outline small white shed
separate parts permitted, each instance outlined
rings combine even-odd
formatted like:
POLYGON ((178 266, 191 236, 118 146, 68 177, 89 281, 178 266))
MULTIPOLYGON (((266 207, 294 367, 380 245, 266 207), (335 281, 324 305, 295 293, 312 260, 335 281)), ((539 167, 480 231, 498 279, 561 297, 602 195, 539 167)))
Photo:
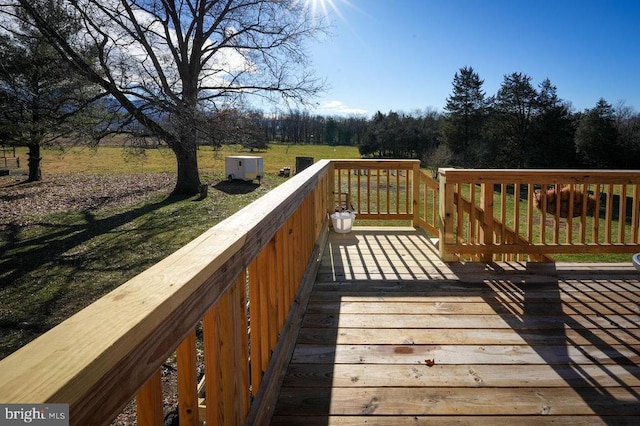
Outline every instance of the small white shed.
POLYGON ((259 183, 264 174, 264 169, 263 158, 258 156, 227 156, 225 159, 225 174, 229 180, 239 179, 238 180, 252 181, 257 179, 259 183))

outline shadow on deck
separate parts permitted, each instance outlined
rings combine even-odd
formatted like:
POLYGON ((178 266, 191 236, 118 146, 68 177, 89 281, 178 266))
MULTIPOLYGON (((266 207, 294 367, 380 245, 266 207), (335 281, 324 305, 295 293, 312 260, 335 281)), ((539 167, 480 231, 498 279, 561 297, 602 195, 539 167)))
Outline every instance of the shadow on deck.
POLYGON ((330 233, 296 345, 282 385, 271 425, 430 424, 514 424, 638 424, 640 420, 640 275, 630 264, 609 264, 443 263, 433 242, 421 231, 410 228, 357 228, 350 234, 330 233))

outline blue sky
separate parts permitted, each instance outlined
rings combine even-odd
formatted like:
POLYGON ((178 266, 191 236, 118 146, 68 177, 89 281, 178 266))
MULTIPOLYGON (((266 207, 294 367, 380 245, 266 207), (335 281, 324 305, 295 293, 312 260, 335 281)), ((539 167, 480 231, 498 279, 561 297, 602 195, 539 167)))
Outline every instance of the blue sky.
POLYGON ((318 77, 325 78, 329 88, 316 100, 319 106, 314 112, 325 115, 373 114, 379 110, 385 113, 391 111, 410 113, 428 109, 442 110, 451 91, 454 74, 464 66, 472 66, 484 82, 484 89, 488 96, 496 93, 506 74, 521 72, 531 76, 535 86, 548 77, 557 88, 560 98, 570 101, 576 111, 593 108, 601 97, 615 106, 621 100, 638 111, 640 107, 640 0, 623 1, 557 0, 550 1, 498 0, 317 0, 306 0, 311 8, 314 2, 319 14, 325 6, 332 26, 332 36, 308 47, 318 77))

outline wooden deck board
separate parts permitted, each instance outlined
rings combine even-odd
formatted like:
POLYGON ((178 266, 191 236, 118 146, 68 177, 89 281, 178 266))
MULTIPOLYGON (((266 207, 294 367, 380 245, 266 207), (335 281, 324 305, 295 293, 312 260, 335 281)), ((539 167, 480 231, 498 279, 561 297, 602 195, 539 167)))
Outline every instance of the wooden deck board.
POLYGON ((407 228, 355 229, 351 234, 331 234, 325 250, 294 351, 281 388, 271 425, 315 425, 462 424, 640 424, 640 275, 630 264, 530 264, 515 262, 495 264, 446 264, 438 259, 436 247, 422 232, 407 228))

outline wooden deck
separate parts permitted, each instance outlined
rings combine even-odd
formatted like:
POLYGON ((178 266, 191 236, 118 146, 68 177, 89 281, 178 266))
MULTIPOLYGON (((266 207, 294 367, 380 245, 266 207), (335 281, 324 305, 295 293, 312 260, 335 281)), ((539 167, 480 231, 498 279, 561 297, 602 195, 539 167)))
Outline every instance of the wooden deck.
POLYGON ((351 234, 330 234, 294 351, 283 382, 271 425, 289 425, 522 424, 640 424, 640 275, 630 264, 525 264, 519 263, 479 264, 446 264, 439 260, 436 248, 426 235, 411 228, 356 228, 351 234))

